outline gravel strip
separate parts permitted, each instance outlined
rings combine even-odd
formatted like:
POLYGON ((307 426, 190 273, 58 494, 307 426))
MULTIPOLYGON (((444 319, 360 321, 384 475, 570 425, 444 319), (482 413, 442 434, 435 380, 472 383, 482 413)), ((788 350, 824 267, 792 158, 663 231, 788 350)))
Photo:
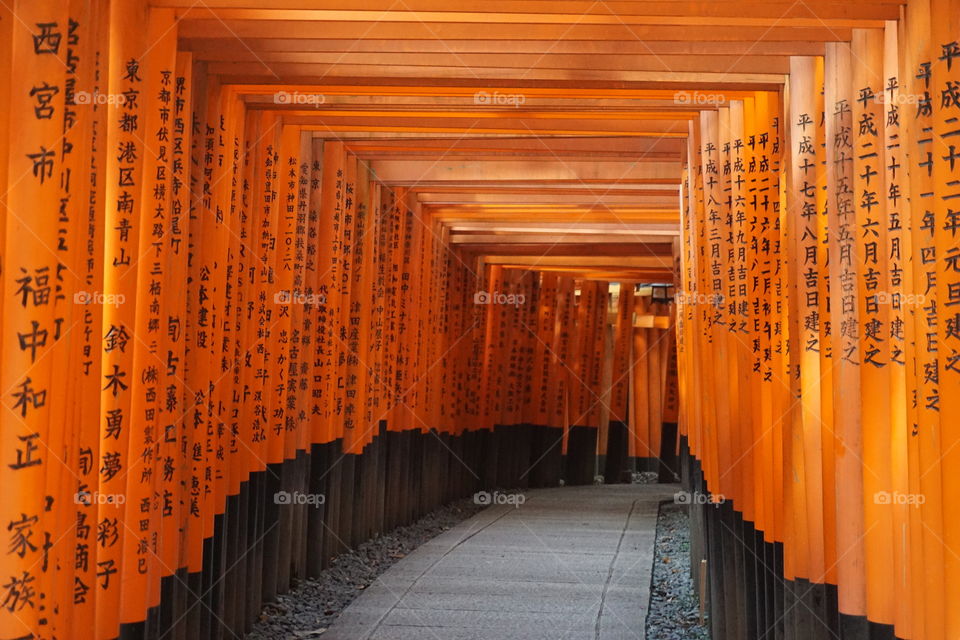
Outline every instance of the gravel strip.
POLYGON ((297 583, 289 593, 278 596, 277 602, 266 604, 251 632, 244 637, 248 640, 281 640, 320 637, 346 607, 366 588, 393 564, 427 541, 474 515, 485 507, 474 503, 471 497, 439 508, 412 524, 397 529, 361 544, 353 551, 336 556, 330 567, 315 578, 308 578, 297 583))
POLYGON ((635 472, 633 475, 633 484, 657 484, 659 481, 657 472, 651 472, 635 472))
POLYGON ((658 518, 650 605, 646 622, 646 640, 710 640, 709 628, 699 624, 699 605, 690 572, 689 520, 686 506, 667 502, 661 504, 658 518))

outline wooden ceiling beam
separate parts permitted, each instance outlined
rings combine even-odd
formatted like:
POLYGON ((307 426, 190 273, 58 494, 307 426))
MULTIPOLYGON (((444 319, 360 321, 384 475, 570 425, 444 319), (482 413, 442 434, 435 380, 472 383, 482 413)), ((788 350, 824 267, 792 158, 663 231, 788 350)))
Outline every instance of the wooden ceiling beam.
POLYGON ((555 121, 593 120, 602 121, 659 121, 663 122, 688 121, 697 116, 691 114, 654 110, 631 111, 611 110, 556 110, 542 111, 520 107, 506 108, 502 107, 485 109, 476 106, 470 111, 425 110, 421 111, 404 111, 369 109, 365 110, 347 110, 327 107, 321 103, 315 108, 306 108, 302 105, 283 113, 285 118, 299 116, 334 118, 375 118, 379 120, 387 118, 409 119, 482 120, 515 121, 521 119, 555 121))
POLYGON ((438 194, 430 194, 425 197, 417 197, 420 202, 452 205, 470 203, 537 204, 626 205, 643 205, 666 206, 678 203, 678 194, 674 192, 654 192, 647 194, 620 195, 616 194, 601 194, 595 195, 579 193, 560 194, 552 193, 539 193, 523 194, 490 192, 479 194, 461 194, 442 196, 438 194))
POLYGON ((443 194, 454 193, 469 193, 473 194, 490 192, 523 194, 532 193, 565 193, 595 195, 643 193, 647 190, 656 189, 677 192, 680 184, 680 180, 659 180, 643 179, 630 182, 619 182, 611 180, 583 182, 575 181, 532 181, 522 182, 506 181, 462 182, 454 184, 443 184, 428 187, 418 186, 417 191, 443 194))
POLYGON ((637 256, 633 255, 615 256, 602 256, 588 255, 584 256, 562 255, 487 255, 483 258, 488 264, 503 265, 548 267, 553 266, 569 268, 588 268, 593 269, 602 268, 617 269, 636 268, 653 269, 673 269, 672 258, 657 256, 637 256))
MULTIPOLYGON (((627 56, 636 55, 695 55, 812 56, 824 54, 825 44, 818 41, 762 41, 758 42, 702 41, 679 40, 675 41, 638 40, 632 37, 624 40, 511 40, 509 50, 517 54, 559 55, 572 54, 627 56)), ((310 39, 263 38, 246 38, 242 40, 208 39, 198 38, 181 38, 179 46, 202 59, 215 52, 254 52, 258 54, 272 52, 343 52, 472 54, 503 53, 505 49, 503 40, 371 39, 336 39, 325 37, 310 39)))
POLYGON ((619 208, 599 207, 590 208, 584 207, 505 207, 492 210, 487 207, 472 209, 464 204, 454 207, 425 209, 433 218, 450 223, 475 222, 482 220, 510 221, 529 223, 533 218, 539 222, 573 223, 588 222, 619 222, 625 224, 650 222, 655 223, 662 222, 679 223, 679 212, 676 208, 668 209, 619 208))
MULTIPOLYGON (((590 95, 602 96, 613 85, 623 92, 640 95, 649 91, 657 91, 671 96, 679 91, 730 95, 734 93, 748 94, 757 91, 780 92, 785 76, 773 74, 760 74, 678 73, 665 80, 662 74, 645 74, 646 80, 565 79, 478 77, 439 77, 422 73, 413 76, 353 75, 345 73, 343 69, 332 69, 338 72, 306 76, 280 76, 267 65, 261 65, 256 73, 236 74, 220 74, 220 82, 225 85, 273 85, 274 91, 292 86, 309 87, 316 92, 320 86, 325 93, 328 85, 374 87, 381 87, 386 91, 400 88, 402 93, 411 92, 413 88, 422 89, 421 96, 458 90, 479 91, 522 92, 528 95, 530 91, 547 89, 571 94, 580 91, 590 95), (775 77, 775 81, 760 81, 768 76, 775 77)), ((703 108, 712 108, 712 104, 704 104, 703 108)), ((364 73, 371 73, 370 69, 364 68, 364 73)))
MULTIPOLYGON (((489 141, 526 138, 532 140, 545 139, 568 139, 580 137, 599 141, 606 138, 615 139, 620 137, 613 134, 596 134, 592 136, 581 133, 564 136, 545 136, 536 134, 528 130, 521 132, 503 133, 487 130, 477 132, 437 131, 418 131, 414 130, 394 131, 386 129, 382 131, 372 130, 351 130, 337 131, 330 128, 315 127, 303 130, 310 133, 315 140, 333 140, 349 144, 365 141, 382 141, 403 140, 417 143, 421 140, 427 139, 431 140, 442 139, 454 141, 461 140, 480 140, 489 141)), ((681 141, 686 138, 681 136, 673 136, 669 139, 681 141)), ((656 139, 662 136, 649 136, 649 139, 656 139)), ((631 136, 639 140, 645 136, 631 136)))
POLYGON ((609 282, 658 283, 673 283, 673 273, 666 270, 636 269, 622 269, 604 268, 600 269, 564 267, 533 267, 526 265, 500 265, 505 269, 510 269, 528 272, 550 272, 562 277, 566 277, 581 280, 593 280, 609 282))
MULTIPOLYGON (((522 161, 533 161, 547 159, 561 159, 566 160, 573 159, 605 161, 633 161, 642 163, 649 162, 675 162, 681 160, 677 154, 652 152, 646 154, 641 157, 635 157, 626 153, 614 153, 599 151, 592 152, 566 153, 561 154, 545 152, 539 155, 525 154, 514 152, 481 152, 471 153, 463 151, 452 151, 440 154, 434 150, 420 149, 409 149, 405 150, 377 151, 360 150, 354 154, 361 159, 367 161, 404 158, 409 159, 416 157, 423 158, 453 158, 457 157, 468 158, 476 161, 497 162, 507 159, 522 161)), ((353 151, 352 145, 348 142, 348 147, 353 151)))
POLYGON ((529 188, 523 188, 491 185, 470 188, 459 185, 442 188, 417 189, 417 198, 419 202, 440 203, 496 202, 500 200, 483 200, 488 197, 507 199, 514 197, 523 198, 534 196, 561 196, 569 198, 568 202, 574 202, 578 199, 588 199, 604 197, 628 199, 633 196, 657 195, 662 196, 676 196, 679 191, 679 185, 666 183, 654 185, 642 185, 634 184, 622 189, 614 190, 605 185, 599 186, 573 184, 558 186, 532 182, 529 188))
MULTIPOLYGON (((461 5, 434 6, 434 10, 417 9, 404 5, 365 9, 353 5, 348 9, 331 4, 324 8, 297 9, 259 8, 212 8, 208 5, 176 9, 177 18, 184 21, 218 20, 225 23, 248 22, 325 22, 452 24, 495 24, 499 25, 532 24, 575 26, 591 25, 646 26, 661 26, 778 27, 785 25, 797 28, 882 28, 884 20, 873 15, 839 15, 822 4, 817 13, 801 5, 768 7, 757 1, 691 5, 688 11, 664 11, 671 3, 651 3, 647 9, 639 2, 616 13, 602 4, 593 6, 581 5, 582 11, 561 12, 552 4, 539 6, 537 11, 496 11, 485 3, 472 11, 461 5)), ((892 8, 877 7, 878 14, 892 13, 892 8)))
MULTIPOLYGON (((523 161, 546 158, 564 159, 569 158, 597 159, 604 158, 644 162, 660 160, 674 161, 682 159, 686 142, 676 138, 590 138, 528 137, 522 138, 474 139, 424 139, 413 141, 409 140, 357 141, 348 144, 349 150, 362 158, 408 158, 414 155, 423 155, 433 157, 445 157, 465 155, 478 159, 489 159, 499 161, 508 156, 523 161)), ((679 180, 672 180, 671 184, 678 184, 679 180)))
MULTIPOLYGON (((410 125, 357 124, 325 122, 305 117, 284 120, 284 124, 300 126, 302 130, 310 132, 323 132, 322 137, 342 141, 347 141, 368 132, 384 132, 400 134, 415 132, 423 132, 433 134, 456 134, 452 137, 464 137, 474 130, 455 126, 435 126, 429 127, 410 125)), ((623 131, 610 132, 597 129, 542 129, 535 131, 529 127, 515 128, 491 126, 489 127, 477 127, 481 132, 495 133, 507 136, 515 136, 526 132, 535 135, 556 135, 567 136, 582 135, 586 136, 615 135, 625 135, 623 131)), ((630 132, 629 135, 640 137, 663 137, 686 138, 686 133, 651 130, 645 129, 630 132)))
MULTIPOLYGON (((801 4, 787 0, 770 1, 746 0, 735 3, 707 3, 688 0, 609 0, 601 4, 587 0, 553 0, 549 3, 526 0, 464 0, 454 5, 447 0, 406 0, 401 6, 390 0, 355 0, 349 4, 352 14, 367 11, 395 13, 426 12, 445 14, 513 14, 544 15, 546 8, 552 14, 564 16, 645 16, 682 17, 699 16, 715 18, 748 16, 786 20, 809 18, 828 20, 893 20, 899 17, 898 9, 904 0, 864 0, 838 3, 827 0, 808 0, 801 4)), ((303 15, 307 12, 342 11, 344 4, 339 0, 274 0, 266 9, 263 2, 253 0, 205 0, 202 6, 220 16, 277 14, 278 18, 290 19, 292 15, 303 15)), ((198 5, 192 0, 150 0, 151 6, 191 9, 198 5)))
MULTIPOLYGON (((494 86, 490 81, 427 82, 398 84, 377 77, 363 78, 326 78, 320 83, 281 82, 275 79, 250 83, 231 84, 225 80, 224 86, 242 97, 259 96, 270 97, 279 91, 311 93, 319 92, 326 98, 336 95, 349 96, 397 96, 427 98, 449 97, 473 100, 477 92, 488 90, 494 86)), ((609 85, 556 83, 552 84, 535 83, 514 84, 507 86, 501 84, 496 85, 496 89, 510 89, 510 93, 522 92, 529 100, 546 99, 560 99, 575 100, 578 105, 591 100, 674 101, 677 92, 674 88, 662 86, 648 87, 636 87, 626 84, 613 87, 609 85)), ((755 97, 757 88, 737 89, 730 86, 716 89, 717 97, 727 101, 755 97)))
MULTIPOLYGON (((326 92, 324 86, 320 85, 300 91, 274 87, 270 94, 243 95, 243 99, 249 108, 281 108, 298 98, 289 94, 296 93, 317 97, 325 108, 362 110, 367 109, 419 110, 430 109, 442 109, 447 111, 476 110, 485 97, 478 99, 478 91, 467 95, 453 96, 364 95, 326 92)), ((523 108, 554 111, 571 110, 604 111, 650 111, 695 113, 704 108, 709 108, 715 105, 724 106, 733 99, 718 93, 709 104, 704 100, 696 106, 683 102, 688 98, 676 91, 673 96, 665 99, 555 98, 525 93, 523 108)))
MULTIPOLYGON (((789 72, 789 55, 739 55, 735 54, 693 55, 650 54, 616 55, 576 54, 459 53, 447 52, 404 53, 390 52, 356 52, 349 50, 338 52, 266 52, 247 49, 233 50, 217 48, 204 53, 195 52, 196 59, 217 63, 257 63, 289 69, 296 65, 305 65, 300 75, 307 75, 332 66, 361 69, 366 66, 382 67, 393 76, 393 70, 426 67, 471 70, 468 75, 482 77, 483 70, 495 70, 500 77, 508 77, 507 70, 521 70, 531 77, 546 75, 548 71, 594 71, 589 77, 596 77, 603 71, 626 73, 641 71, 670 72, 697 72, 743 74, 785 74, 789 72)), ((223 68, 213 64, 212 70, 215 74, 223 68)))
POLYGON ((674 189, 679 183, 679 179, 667 178, 658 179, 646 178, 618 181, 612 177, 607 179, 537 180, 518 181, 518 180, 462 181, 457 183, 424 181, 417 185, 417 190, 444 193, 480 193, 488 191, 496 191, 516 193, 528 193, 543 190, 547 193, 554 189, 558 192, 576 190, 592 194, 600 194, 618 192, 627 192, 661 186, 674 189))
POLYGON ((375 74, 384 80, 391 79, 415 80, 412 84, 434 84, 440 80, 457 79, 474 83, 480 82, 519 83, 562 80, 568 83, 593 82, 614 82, 645 83, 650 86, 676 85, 681 88, 690 85, 721 86, 725 84, 740 86, 774 87, 783 83, 785 73, 737 72, 724 69, 709 71, 635 70, 611 71, 586 68, 568 69, 530 69, 526 68, 443 66, 413 66, 329 63, 321 64, 256 61, 252 62, 208 62, 208 70, 211 74, 225 77, 225 82, 235 83, 237 78, 244 78, 243 82, 266 82, 320 84, 347 76, 362 77, 366 74, 375 74))
POLYGON ((672 178, 679 175, 679 163, 667 162, 638 163, 624 162, 583 162, 579 161, 561 162, 517 162, 506 160, 497 163, 464 161, 433 161, 416 159, 404 161, 392 160, 378 160, 371 163, 377 178, 389 184, 411 184, 424 180, 455 183, 464 180, 509 180, 522 178, 529 180, 569 180, 602 179, 629 182, 633 179, 649 179, 672 178))
POLYGON ((449 243, 455 245, 467 245, 485 252, 492 252, 495 247, 502 247, 504 251, 519 251, 517 247, 525 247, 532 252, 546 245, 562 245, 566 251, 573 247, 581 247, 591 255, 602 253, 606 255, 617 255, 621 252, 633 255, 654 244, 662 244, 661 250, 651 249, 658 255, 672 255, 672 244, 663 242, 663 237, 643 235, 624 234, 612 235, 592 235, 547 233, 537 234, 493 234, 489 235, 473 234, 450 234, 449 243))
POLYGON ((673 282, 673 273, 665 270, 661 270, 587 269, 572 269, 560 267, 533 268, 526 266, 503 265, 503 268, 537 272, 551 272, 560 276, 582 280, 593 280, 605 282, 669 283, 673 282))
MULTIPOLYGON (((563 22, 552 24, 522 22, 498 24, 479 14, 474 22, 454 21, 435 21, 409 16, 402 21, 392 13, 362 16, 355 20, 274 20, 254 17, 244 19, 200 18, 183 17, 177 25, 180 38, 224 39, 269 38, 300 39, 378 39, 491 40, 656 40, 663 41, 696 40, 732 42, 783 41, 830 42, 851 40, 853 26, 827 26, 817 18, 808 19, 803 26, 790 26, 790 21, 752 18, 730 19, 723 24, 717 19, 698 17, 675 24, 665 21, 661 24, 642 23, 630 24, 615 19, 607 24, 591 24, 587 21, 578 22, 579 16, 565 16, 563 22)), ((882 28, 883 21, 857 22, 859 28, 882 28)), ((201 9, 193 9, 191 15, 200 15, 201 9)))
MULTIPOLYGON (((594 269, 598 268, 611 269, 631 269, 630 264, 619 264, 619 261, 641 257, 668 265, 672 260, 672 253, 663 249, 658 249, 656 254, 641 245, 611 245, 607 247, 585 244, 574 245, 568 244, 554 245, 517 245, 499 246, 495 245, 479 246, 464 245, 455 247, 456 250, 470 251, 473 255, 481 255, 488 264, 503 264, 497 261, 502 257, 509 263, 522 258, 520 264, 559 268, 567 268, 572 267, 594 269), (578 261, 591 257, 596 257, 599 253, 605 255, 606 263, 595 265, 582 265, 578 261), (541 260, 557 258, 555 264, 546 264, 541 260)), ((668 268, 661 266, 647 266, 641 268, 659 271, 668 268)))
POLYGON ((581 235, 617 233, 627 235, 633 234, 644 235, 651 238, 673 237, 679 235, 679 227, 675 224, 645 223, 642 227, 634 228, 619 222, 615 223, 597 222, 572 224, 568 223, 542 222, 538 220, 522 223, 503 221, 492 221, 484 223, 447 223, 446 226, 451 234, 480 233, 537 233, 543 231, 549 231, 567 233, 574 233, 581 235))

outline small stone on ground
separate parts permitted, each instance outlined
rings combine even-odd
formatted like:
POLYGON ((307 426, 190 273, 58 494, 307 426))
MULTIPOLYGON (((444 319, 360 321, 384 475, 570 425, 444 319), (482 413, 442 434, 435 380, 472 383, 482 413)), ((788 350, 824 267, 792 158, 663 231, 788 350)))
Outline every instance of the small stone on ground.
POLYGON ((411 525, 404 526, 361 544, 357 548, 334 559, 331 566, 316 577, 299 581, 288 594, 279 595, 276 602, 266 604, 258 622, 246 636, 246 640, 280 640, 320 637, 347 606, 393 564, 424 543, 485 508, 469 498, 451 503, 432 512, 411 525))
POLYGON ((699 624, 700 608, 690 571, 690 548, 688 506, 664 502, 660 508, 658 519, 650 606, 646 623, 646 640, 709 640, 710 636, 707 626, 699 624))

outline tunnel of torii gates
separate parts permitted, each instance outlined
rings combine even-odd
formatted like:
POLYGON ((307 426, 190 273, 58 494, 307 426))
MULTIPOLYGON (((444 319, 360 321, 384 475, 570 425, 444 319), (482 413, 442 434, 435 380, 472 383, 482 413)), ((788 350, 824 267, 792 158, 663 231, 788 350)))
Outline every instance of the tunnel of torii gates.
POLYGON ((0 639, 222 638, 243 635, 265 603, 351 546, 474 491, 622 481, 635 470, 677 470, 687 490, 710 498, 691 506, 693 571, 704 572, 713 638, 960 639, 960 4, 957 0, 746 2, 535 0, 361 0, 342 7, 335 0, 11 0, 0 9, 0 181, 3 185, 0 464, 0 639))

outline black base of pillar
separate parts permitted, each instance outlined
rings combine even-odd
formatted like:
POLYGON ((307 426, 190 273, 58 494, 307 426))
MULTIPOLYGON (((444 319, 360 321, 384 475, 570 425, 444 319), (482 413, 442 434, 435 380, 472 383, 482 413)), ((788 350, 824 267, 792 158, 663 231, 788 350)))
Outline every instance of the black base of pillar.
MULTIPOLYGON (((160 605, 148 611, 144 621, 122 626, 120 640, 162 640, 224 639, 243 635, 255 624, 263 605, 290 589, 300 579, 321 573, 337 555, 376 535, 409 523, 450 500, 471 496, 479 490, 512 489, 560 485, 562 463, 562 429, 535 425, 502 425, 491 431, 466 432, 458 436, 434 431, 389 431, 382 423, 375 438, 358 454, 344 454, 341 441, 313 445, 306 451, 297 451, 294 457, 255 473, 239 485, 239 493, 227 496, 224 513, 215 516, 212 536, 204 540, 202 570, 190 573, 184 568, 161 580, 160 605)), ((592 484, 597 464, 595 428, 581 427, 572 429, 565 473, 570 484, 592 484)))
POLYGON ((564 480, 567 485, 586 485, 593 484, 596 470, 596 464, 597 456, 596 451, 598 430, 592 427, 581 426, 569 428, 568 443, 566 459, 564 469, 564 480))
POLYGON ((628 429, 625 423, 618 421, 610 421, 608 431, 607 448, 603 466, 604 483, 611 484, 622 482, 624 472, 627 468, 627 447, 628 429))
POLYGON ((661 438, 661 445, 659 455, 657 462, 658 482, 663 483, 669 483, 676 482, 679 477, 679 467, 677 455, 677 441, 678 425, 675 423, 668 423, 666 422, 662 424, 661 438))
POLYGON ((546 426, 532 426, 532 445, 530 455, 530 487, 554 487, 559 485, 562 465, 562 429, 546 426))
POLYGON ((700 499, 709 494, 699 461, 690 454, 685 437, 680 437, 680 454, 676 462, 683 490, 695 496, 689 506, 691 568, 697 585, 702 560, 706 560, 708 608, 712 640, 738 640, 745 638, 772 640, 897 640, 892 626, 878 624, 861 617, 839 614, 837 589, 834 585, 814 583, 802 578, 787 580, 784 576, 784 551, 781 543, 767 541, 763 532, 744 519, 731 500, 716 504, 700 499))

